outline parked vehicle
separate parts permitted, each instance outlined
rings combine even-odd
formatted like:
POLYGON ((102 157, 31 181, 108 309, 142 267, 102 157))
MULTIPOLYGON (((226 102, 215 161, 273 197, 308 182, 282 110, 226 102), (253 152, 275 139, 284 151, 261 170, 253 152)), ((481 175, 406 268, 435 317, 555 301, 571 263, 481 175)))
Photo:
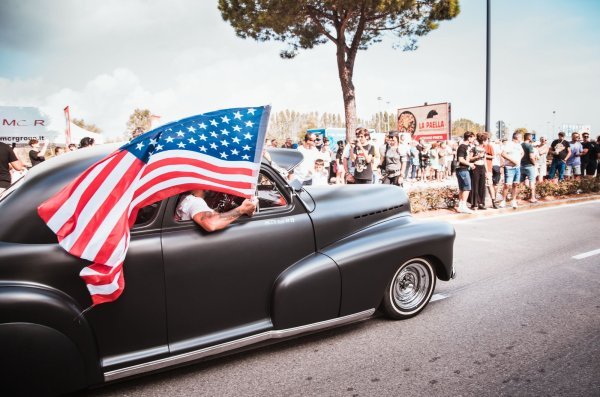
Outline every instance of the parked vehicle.
MULTIPOLYGON (((382 185, 305 187, 293 187, 267 161, 262 164, 258 188, 259 210, 252 218, 241 218, 222 231, 207 233, 192 221, 177 221, 174 216, 179 197, 172 197, 144 208, 131 231, 131 242, 124 266, 126 285, 123 295, 116 302, 99 305, 82 315, 92 302, 78 272, 89 263, 65 252, 57 243, 56 237, 39 217, 35 208, 117 146, 102 145, 52 158, 33 169, 0 197, 0 373, 3 393, 33 395, 64 393, 203 359, 265 341, 287 338, 371 317, 378 308, 392 319, 406 319, 422 311, 430 299, 438 279, 446 281, 453 277, 453 227, 443 222, 421 222, 411 217, 408 199, 399 187, 382 185)), ((303 159, 298 151, 279 149, 270 151, 272 160, 289 171, 303 159)), ((232 205, 226 197, 219 196, 212 205, 232 205)))

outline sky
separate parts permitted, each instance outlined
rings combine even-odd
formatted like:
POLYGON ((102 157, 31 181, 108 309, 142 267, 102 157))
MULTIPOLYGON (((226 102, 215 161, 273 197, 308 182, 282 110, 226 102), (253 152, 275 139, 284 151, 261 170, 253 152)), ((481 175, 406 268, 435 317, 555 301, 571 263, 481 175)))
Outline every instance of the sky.
MULTIPOLYGON (((343 114, 342 95, 335 62, 335 47, 331 42, 301 53, 293 60, 282 60, 278 53, 287 46, 280 42, 258 42, 237 37, 229 24, 221 19, 216 0, 102 0, 1 0, 0 5, 0 106, 36 106, 52 117, 54 129, 64 129, 63 107, 70 105, 71 116, 96 124, 109 137, 124 134, 129 116, 135 108, 148 108, 165 122, 222 108, 271 104, 274 112, 287 109, 303 112, 313 111, 343 114)), ((592 135, 600 135, 600 8, 600 0, 491 0, 491 125, 502 119, 511 130, 521 126, 551 137, 563 123, 592 125, 592 135)), ((485 120, 486 0, 460 0, 461 12, 454 20, 441 22, 438 29, 419 39, 417 50, 409 52, 393 49, 393 42, 387 39, 358 54, 354 74, 358 117, 369 119, 375 112, 432 103, 451 102, 453 120, 464 118, 483 124, 485 120)))

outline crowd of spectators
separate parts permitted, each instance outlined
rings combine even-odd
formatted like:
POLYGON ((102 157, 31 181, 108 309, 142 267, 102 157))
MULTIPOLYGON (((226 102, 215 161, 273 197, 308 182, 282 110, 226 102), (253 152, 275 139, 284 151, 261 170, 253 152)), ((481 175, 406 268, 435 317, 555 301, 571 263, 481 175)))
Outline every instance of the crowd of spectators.
POLYGON ((407 187, 432 183, 459 184, 459 212, 470 213, 476 210, 486 210, 490 201, 492 209, 506 207, 508 201, 513 208, 517 208, 516 194, 519 184, 524 183, 531 189, 530 203, 537 202, 535 184, 547 179, 556 182, 566 179, 599 175, 600 135, 594 142, 588 133, 573 133, 569 142, 562 131, 550 144, 545 136, 534 142, 532 133, 515 132, 510 139, 491 139, 488 133, 466 132, 460 141, 455 140, 428 142, 423 139, 416 141, 411 139, 409 134, 402 134, 392 131, 385 135, 385 145, 377 144, 367 129, 359 128, 355 132, 356 138, 347 144, 343 140, 333 143, 327 138, 314 133, 307 133, 302 141, 295 145, 289 137, 280 147, 275 139, 266 141, 266 146, 296 149, 303 153, 304 161, 289 175, 307 185, 383 183, 407 187))
MULTIPOLYGON (((0 194, 13 183, 25 175, 30 169, 46 160, 49 143, 47 139, 42 145, 37 139, 31 139, 28 143, 27 147, 17 148, 15 144, 11 146, 4 143, 0 143, 0 194)), ((79 146, 75 144, 70 144, 66 146, 55 146, 51 152, 51 156, 58 156, 67 152, 94 145, 94 139, 89 137, 85 137, 80 140, 79 146)))

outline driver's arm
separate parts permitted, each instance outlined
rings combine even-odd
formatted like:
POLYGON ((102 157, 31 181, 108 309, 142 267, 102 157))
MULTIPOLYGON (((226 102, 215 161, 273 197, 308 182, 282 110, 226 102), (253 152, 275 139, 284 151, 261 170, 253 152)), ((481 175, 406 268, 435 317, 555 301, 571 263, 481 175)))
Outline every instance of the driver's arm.
POLYGON ((240 206, 224 213, 210 212, 200 212, 194 215, 192 219, 206 231, 211 232, 222 229, 226 227, 241 216, 244 215, 252 216, 256 209, 256 205, 254 201, 247 199, 245 199, 240 206))

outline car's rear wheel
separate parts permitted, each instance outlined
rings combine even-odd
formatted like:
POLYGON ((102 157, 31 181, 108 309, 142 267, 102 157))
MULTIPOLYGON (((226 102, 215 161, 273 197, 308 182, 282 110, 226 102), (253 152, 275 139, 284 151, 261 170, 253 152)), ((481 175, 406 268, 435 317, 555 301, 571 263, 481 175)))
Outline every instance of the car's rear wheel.
POLYGON ((382 308, 386 315, 394 319, 402 319, 409 318, 416 315, 426 306, 430 299, 435 288, 436 278, 434 267, 429 261, 423 258, 415 258, 406 262, 399 267, 389 282, 386 288, 382 304, 382 308))

